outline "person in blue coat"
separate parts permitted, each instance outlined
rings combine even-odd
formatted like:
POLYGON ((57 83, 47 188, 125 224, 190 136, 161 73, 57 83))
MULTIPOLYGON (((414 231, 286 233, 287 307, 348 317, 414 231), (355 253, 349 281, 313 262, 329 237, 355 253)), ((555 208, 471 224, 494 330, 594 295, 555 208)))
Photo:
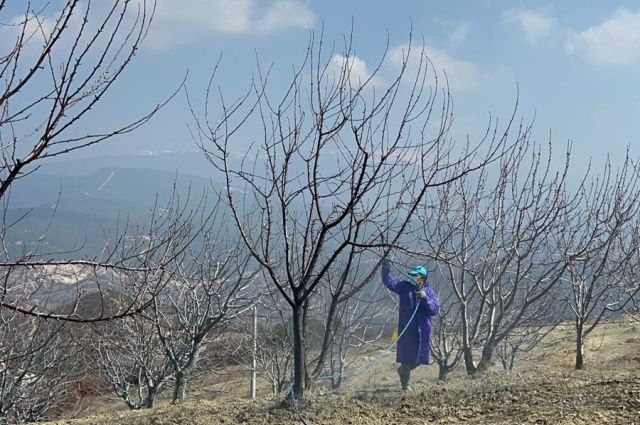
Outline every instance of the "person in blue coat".
POLYGON ((430 338, 432 322, 432 317, 438 313, 439 306, 437 296, 430 286, 427 269, 421 265, 411 269, 408 273, 412 280, 404 279, 396 279, 391 276, 388 261, 384 260, 382 267, 382 282, 386 287, 399 296, 399 311, 398 332, 405 330, 400 336, 397 342, 396 362, 400 364, 398 370, 401 386, 404 391, 410 390, 409 384, 411 371, 420 365, 429 364, 430 354, 430 338))

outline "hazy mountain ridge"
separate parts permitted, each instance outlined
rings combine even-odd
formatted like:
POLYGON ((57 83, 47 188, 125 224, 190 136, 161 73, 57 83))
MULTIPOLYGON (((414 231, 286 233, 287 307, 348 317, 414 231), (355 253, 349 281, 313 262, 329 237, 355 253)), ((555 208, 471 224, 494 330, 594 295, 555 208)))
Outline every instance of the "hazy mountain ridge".
POLYGON ((45 247, 53 251, 80 248, 83 252, 92 253, 101 247, 106 233, 125 222, 140 223, 145 221, 153 209, 165 207, 175 192, 179 197, 181 203, 197 204, 205 193, 211 194, 214 189, 220 189, 221 185, 203 177, 174 171, 140 168, 120 168, 116 167, 91 169, 102 164, 102 160, 95 161, 85 160, 85 170, 91 170, 89 174, 70 175, 72 160, 64 168, 68 174, 47 174, 43 171, 54 172, 55 168, 44 168, 33 174, 18 180, 12 188, 6 213, 7 224, 14 224, 5 235, 16 254, 27 244, 46 233, 45 247))
POLYGON ((200 151, 180 151, 176 152, 145 152, 138 154, 114 155, 106 155, 83 159, 68 159, 60 161, 50 161, 40 167, 37 174, 61 176, 74 176, 91 174, 101 169, 118 168, 133 168, 183 173, 188 169, 188 174, 201 177, 210 178, 216 176, 216 170, 206 159, 200 151))

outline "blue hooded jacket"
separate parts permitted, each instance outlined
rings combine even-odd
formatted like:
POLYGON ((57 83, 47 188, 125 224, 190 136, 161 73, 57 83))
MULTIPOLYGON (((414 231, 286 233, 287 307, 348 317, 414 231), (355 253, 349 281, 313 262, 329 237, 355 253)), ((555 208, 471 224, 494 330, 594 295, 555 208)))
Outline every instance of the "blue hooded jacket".
POLYGON ((402 332, 411 318, 417 305, 419 306, 415 316, 403 335, 397 340, 397 348, 396 361, 400 363, 415 364, 428 364, 430 357, 430 339, 432 319, 438 312, 439 307, 437 297, 434 291, 430 288, 428 278, 423 287, 426 297, 421 299, 416 296, 416 288, 412 282, 405 280, 394 279, 391 275, 388 262, 384 262, 382 268, 382 283, 393 292, 399 295, 399 312, 398 331, 402 332))

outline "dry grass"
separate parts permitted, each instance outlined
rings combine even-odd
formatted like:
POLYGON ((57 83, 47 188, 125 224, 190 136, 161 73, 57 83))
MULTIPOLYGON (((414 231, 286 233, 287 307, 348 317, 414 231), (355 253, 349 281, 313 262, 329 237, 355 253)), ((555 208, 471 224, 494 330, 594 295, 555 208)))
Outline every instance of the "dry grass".
MULTIPOLYGON (((530 354, 510 373, 495 368, 486 374, 472 379, 457 370, 446 383, 436 381, 437 371, 435 366, 418 368, 413 377, 414 392, 406 396, 399 393, 393 355, 386 356, 379 363, 366 368, 366 372, 348 379, 340 392, 331 392, 319 385, 299 407, 310 424, 552 424, 640 424, 640 324, 636 322, 605 323, 587 340, 587 370, 572 371, 574 354, 571 327, 559 328, 552 334, 545 348, 530 354)), ((248 387, 247 375, 238 370, 226 380, 213 379, 188 402, 178 406, 170 406, 166 402, 151 411, 104 413, 78 420, 57 422, 58 425, 121 424, 222 424, 235 423, 258 424, 300 424, 299 418, 280 397, 272 397, 262 382, 259 400, 253 403, 245 399, 248 387)))

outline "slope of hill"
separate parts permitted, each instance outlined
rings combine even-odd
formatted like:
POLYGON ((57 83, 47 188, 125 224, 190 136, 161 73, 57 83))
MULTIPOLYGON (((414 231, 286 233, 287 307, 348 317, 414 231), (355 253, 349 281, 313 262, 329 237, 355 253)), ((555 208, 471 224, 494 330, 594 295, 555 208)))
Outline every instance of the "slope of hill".
POLYGON ((44 174, 62 176, 87 175, 91 174, 100 169, 111 168, 136 168, 152 170, 165 171, 172 173, 181 172, 187 172, 192 175, 208 178, 215 177, 215 169, 204 157, 200 151, 177 152, 146 152, 138 154, 116 155, 106 155, 83 159, 66 159, 58 161, 50 161, 43 165, 38 172, 44 174))
POLYGON ((203 193, 212 191, 215 185, 208 179, 191 175, 166 171, 135 168, 104 168, 87 175, 50 175, 35 173, 17 181, 12 188, 7 215, 7 223, 17 222, 7 233, 7 239, 11 240, 15 251, 37 239, 45 232, 47 248, 53 250, 65 250, 81 248, 89 254, 102 246, 105 234, 127 220, 137 223, 143 222, 154 208, 164 208, 175 191, 183 202, 188 198, 191 206, 200 201, 203 193))
POLYGON ((141 168, 122 168, 112 167, 99 169, 88 174, 62 175, 35 173, 17 181, 12 187, 10 202, 10 208, 27 208, 51 205, 59 200, 62 208, 67 203, 75 203, 69 208, 90 208, 99 203, 101 207, 111 204, 119 210, 125 207, 139 209, 152 207, 157 197, 160 204, 164 203, 171 195, 174 183, 178 192, 184 194, 191 187, 193 193, 200 193, 203 189, 212 187, 209 179, 188 174, 141 168))
MULTIPOLYGON (((334 425, 351 424, 370 425, 411 424, 415 425, 434 424, 610 424, 630 425, 638 423, 640 412, 638 374, 615 379, 603 377, 585 379, 577 374, 543 374, 526 378, 505 376, 478 379, 467 384, 461 382, 427 388, 404 397, 385 389, 348 395, 313 396, 299 406, 308 425, 334 425)), ((76 421, 59 421, 56 425, 152 425, 188 424, 199 425, 222 424, 270 424, 295 425, 303 423, 295 412, 286 405, 275 400, 252 402, 244 400, 225 402, 204 400, 199 402, 191 401, 179 406, 165 406, 149 411, 124 412, 98 416, 76 421)))
MULTIPOLYGON (((332 393, 319 384, 297 408, 309 425, 370 424, 623 424, 640 424, 640 322, 605 323, 590 339, 589 370, 571 371, 573 349, 570 334, 571 326, 561 327, 548 337, 557 342, 549 349, 539 350, 521 362, 514 372, 506 372, 496 369, 472 379, 457 371, 448 382, 438 382, 436 366, 417 368, 413 386, 415 391, 405 395, 399 392, 393 356, 388 356, 380 363, 349 379, 345 388, 332 393)), ((219 398, 212 400, 206 392, 179 406, 171 406, 165 403, 154 409, 134 412, 125 411, 91 416, 83 419, 57 421, 54 425, 117 425, 134 424, 147 425, 192 424, 301 424, 301 418, 282 396, 268 396, 266 385, 257 402, 246 400, 247 379, 238 378, 222 380, 220 375, 215 375, 219 398)))

